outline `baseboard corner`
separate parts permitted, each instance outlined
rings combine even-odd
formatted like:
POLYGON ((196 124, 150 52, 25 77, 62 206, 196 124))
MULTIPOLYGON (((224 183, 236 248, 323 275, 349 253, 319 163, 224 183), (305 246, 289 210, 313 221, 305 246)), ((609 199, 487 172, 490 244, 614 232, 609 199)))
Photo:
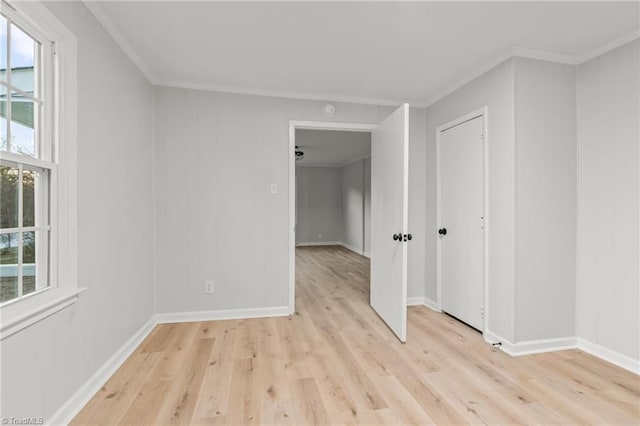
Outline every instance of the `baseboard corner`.
POLYGON ((424 301, 423 304, 427 307, 436 312, 442 312, 440 305, 438 303, 427 297, 424 297, 424 301))
POLYGON ((363 250, 351 245, 344 242, 340 242, 339 245, 359 255, 367 257, 364 251, 365 250, 363 250))
POLYGON ((420 296, 415 296, 417 297, 407 297, 407 306, 423 306, 424 304, 424 297, 420 296))
POLYGON ((576 349, 576 338, 572 336, 567 337, 533 340, 518 342, 514 343, 490 331, 485 331, 483 334, 485 341, 499 348, 506 353, 512 356, 521 356, 572 349, 576 349))
POLYGON ((498 348, 502 351, 511 356, 516 356, 513 350, 513 343, 508 340, 489 330, 485 330, 483 333, 483 337, 486 342, 495 347, 498 348))
POLYGON ((156 318, 153 314, 150 319, 105 363, 48 419, 47 424, 66 425, 70 423, 73 419, 103 386, 153 330, 156 325, 156 318))

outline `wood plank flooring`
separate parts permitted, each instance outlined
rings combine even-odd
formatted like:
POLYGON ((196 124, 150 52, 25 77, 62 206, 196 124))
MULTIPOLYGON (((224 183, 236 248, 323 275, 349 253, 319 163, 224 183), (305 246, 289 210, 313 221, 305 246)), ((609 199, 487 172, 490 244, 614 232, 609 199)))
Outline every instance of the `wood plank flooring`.
POLYGON ((513 358, 486 345, 479 333, 449 317, 420 306, 408 308, 408 342, 401 345, 368 305, 369 260, 340 247, 305 247, 296 249, 296 314, 288 317, 159 325, 76 417, 72 424, 156 424, 232 425, 391 424, 640 424, 640 377, 577 350, 513 358))

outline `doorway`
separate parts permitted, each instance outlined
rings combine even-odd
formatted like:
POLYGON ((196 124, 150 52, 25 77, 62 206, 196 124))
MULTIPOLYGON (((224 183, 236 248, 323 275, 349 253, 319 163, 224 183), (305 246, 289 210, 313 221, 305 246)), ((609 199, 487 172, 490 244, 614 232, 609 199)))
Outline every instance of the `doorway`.
POLYGON ((371 173, 371 132, 297 129, 296 134, 295 188, 296 192, 295 206, 296 246, 314 246, 337 245, 342 246, 360 255, 369 257, 370 247, 371 173))
POLYGON ((371 132, 318 129, 295 129, 295 250, 296 274, 295 278, 297 313, 310 313, 315 321, 321 321, 327 313, 316 308, 321 305, 335 313, 369 310, 370 278, 371 156, 371 132))
POLYGON ((460 118, 437 129, 437 215, 438 293, 440 308, 446 313, 482 332, 486 330, 487 284, 486 276, 487 266, 487 205, 486 198, 487 174, 486 159, 487 153, 486 108, 460 118))
POLYGON ((295 311, 296 274, 295 253, 296 229, 296 202, 295 171, 296 133, 297 129, 334 130, 365 132, 371 132, 371 238, 370 296, 369 304, 386 325, 398 338, 401 342, 406 342, 407 300, 407 244, 411 239, 408 229, 408 156, 409 134, 409 104, 404 104, 376 125, 363 124, 290 121, 289 188, 289 216, 290 220, 289 239, 289 310, 292 315, 295 311))

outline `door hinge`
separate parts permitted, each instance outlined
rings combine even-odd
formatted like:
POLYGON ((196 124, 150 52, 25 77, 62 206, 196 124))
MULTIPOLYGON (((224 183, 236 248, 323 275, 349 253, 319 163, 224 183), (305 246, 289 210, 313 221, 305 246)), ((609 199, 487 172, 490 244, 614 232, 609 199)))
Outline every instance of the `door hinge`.
POLYGON ((486 223, 485 218, 486 217, 482 216, 480 218, 480 225, 481 229, 485 229, 485 225, 486 223))
POLYGON ((484 319, 485 314, 483 305, 481 308, 480 306, 480 314, 482 319, 484 319))

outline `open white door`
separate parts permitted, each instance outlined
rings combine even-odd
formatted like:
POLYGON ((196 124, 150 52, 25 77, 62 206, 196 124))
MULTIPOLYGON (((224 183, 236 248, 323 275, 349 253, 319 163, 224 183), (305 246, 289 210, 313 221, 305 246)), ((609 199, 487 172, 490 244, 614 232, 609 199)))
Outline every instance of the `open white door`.
POLYGON ((371 264, 370 303, 372 307, 402 342, 406 342, 407 290, 407 240, 411 237, 408 233, 408 168, 409 104, 404 104, 372 130, 371 227, 371 264))

